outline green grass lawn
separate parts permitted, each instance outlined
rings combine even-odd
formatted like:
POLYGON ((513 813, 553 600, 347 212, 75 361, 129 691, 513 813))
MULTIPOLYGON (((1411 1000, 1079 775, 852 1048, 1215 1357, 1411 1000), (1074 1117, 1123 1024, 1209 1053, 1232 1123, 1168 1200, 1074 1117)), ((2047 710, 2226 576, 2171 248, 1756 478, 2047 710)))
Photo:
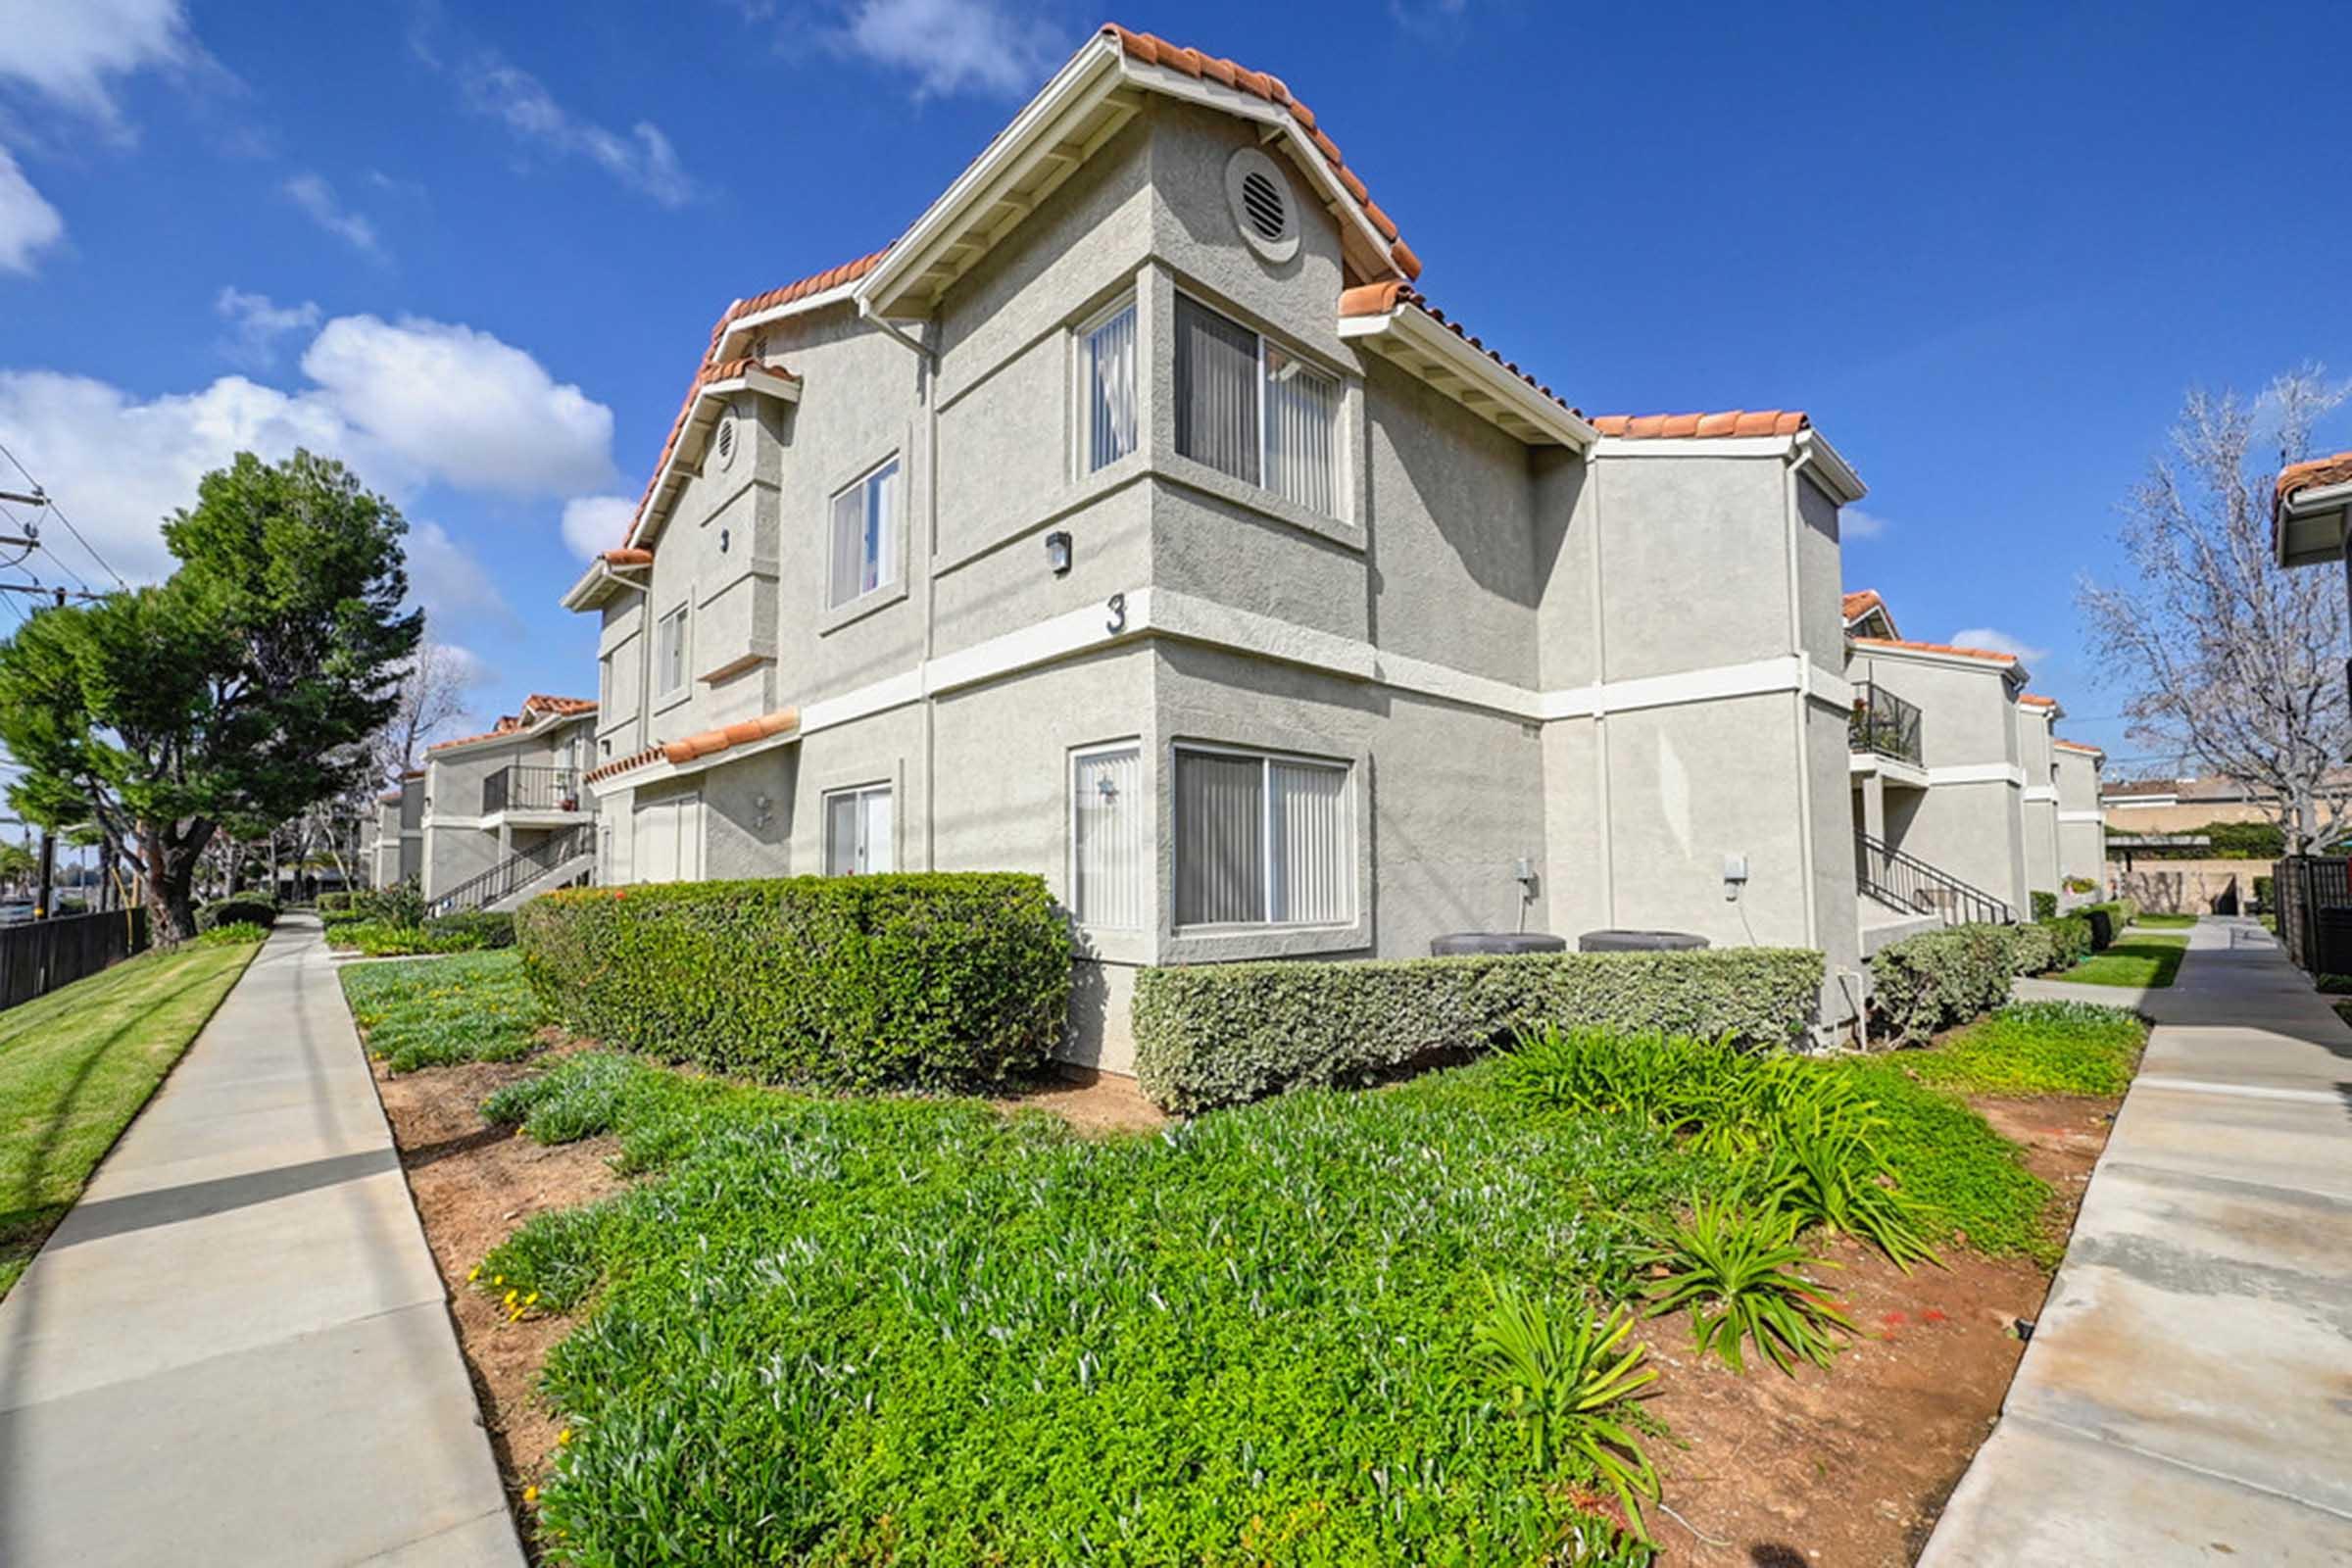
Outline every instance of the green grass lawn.
POLYGON ((2182 929, 2196 926, 2198 915, 2182 913, 2161 913, 2141 912, 2132 923, 2137 927, 2147 929, 2182 929))
POLYGON ((2187 939, 2183 936, 2154 934, 2139 936, 2126 936, 2057 978, 2073 983, 2143 988, 2167 987, 2173 983, 2185 953, 2187 939))
POLYGON ((2071 1002, 2023 1002, 2011 1004, 1954 1033, 1933 1050, 1903 1054, 1897 1060, 1915 1079, 1958 1092, 2008 1095, 2120 1095, 2128 1088, 2148 1032, 2142 1020, 2128 1010, 2071 1002))
MULTIPOLYGON (((1744 1192, 1745 1165, 1632 1113, 1572 1113, 1534 1098, 1507 1061, 1489 1059, 1371 1092, 1305 1091, 1147 1134, 1081 1137, 1054 1118, 963 1099, 821 1099, 753 1088, 592 1052, 495 1095, 485 1112, 550 1144, 612 1132, 622 1169, 651 1177, 599 1204, 535 1216, 486 1259, 476 1282, 519 1313, 576 1312, 580 1323, 551 1353, 543 1385, 572 1430, 541 1494, 542 1544, 551 1562, 593 1564, 786 1560, 808 1563, 1636 1563, 1640 1549, 1572 1556, 1563 1543, 1590 1523, 1588 1477, 1533 1461, 1527 1428, 1472 1371, 1473 1335, 1497 1280, 1572 1315, 1639 1298, 1641 1246, 1694 1197, 1744 1192)), ((2047 1189, 1979 1115, 1877 1058, 1798 1070, 1850 1079, 1881 1103, 1883 1143, 1935 1244, 2044 1255, 2047 1189)))
POLYGON ((258 945, 194 945, 140 956, 0 1014, 0 1296, 13 1285, 52 1228, 75 1200, 91 1172, 242 973, 258 945))
POLYGON ((537 1032, 548 1021, 521 975, 519 956, 510 948, 413 961, 353 964, 340 973, 346 998, 371 1054, 384 1058, 394 1073, 474 1060, 501 1061, 518 1058, 533 1049, 537 1032))

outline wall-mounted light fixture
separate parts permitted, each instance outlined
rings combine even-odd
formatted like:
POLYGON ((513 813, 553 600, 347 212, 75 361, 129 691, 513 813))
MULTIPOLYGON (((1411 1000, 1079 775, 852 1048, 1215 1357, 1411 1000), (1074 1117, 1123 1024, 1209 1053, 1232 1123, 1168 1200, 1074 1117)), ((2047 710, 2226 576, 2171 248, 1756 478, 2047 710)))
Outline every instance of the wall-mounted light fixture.
POLYGON ((1073 537, 1067 530, 1054 530, 1046 535, 1045 544, 1050 567, 1054 576, 1066 575, 1071 568, 1073 557, 1073 537))

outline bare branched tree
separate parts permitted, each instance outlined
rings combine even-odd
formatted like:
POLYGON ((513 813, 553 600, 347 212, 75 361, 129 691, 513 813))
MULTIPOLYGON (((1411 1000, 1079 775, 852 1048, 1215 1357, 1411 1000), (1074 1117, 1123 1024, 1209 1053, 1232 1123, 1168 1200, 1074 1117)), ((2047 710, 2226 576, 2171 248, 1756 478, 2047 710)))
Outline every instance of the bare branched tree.
POLYGON ((397 783, 403 774, 420 764, 424 749, 465 715, 467 669, 464 656, 446 646, 427 640, 419 646, 404 674, 396 711, 374 740, 375 776, 386 784, 397 783))
POLYGON ((2352 834, 2352 782, 2343 765, 2352 749, 2352 703, 2346 699, 2346 600, 2337 572, 2280 569, 2271 552, 2271 499, 2278 469, 2308 455, 2314 426, 2346 397, 2315 365, 2279 377, 2252 404, 2228 393, 2190 392, 2164 453, 2123 503, 2122 543, 2136 581, 2111 587, 2084 580, 2078 594, 2094 647, 2126 693, 2132 742, 2243 786, 2272 811, 2292 853, 2314 853, 2352 834))

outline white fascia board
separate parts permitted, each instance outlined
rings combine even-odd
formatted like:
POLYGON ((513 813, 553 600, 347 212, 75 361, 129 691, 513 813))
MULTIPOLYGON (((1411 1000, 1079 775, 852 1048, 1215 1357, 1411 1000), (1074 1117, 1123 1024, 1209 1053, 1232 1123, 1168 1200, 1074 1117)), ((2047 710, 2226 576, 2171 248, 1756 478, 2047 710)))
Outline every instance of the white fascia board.
POLYGON ((1833 499, 1842 505, 1854 504, 1864 498, 1868 489, 1853 468, 1818 430, 1808 429, 1798 433, 1792 440, 1796 450, 1812 452, 1813 460, 1804 472, 1814 478, 1833 499))
POLYGON ((454 756, 470 756, 497 746, 517 745, 540 738, 567 723, 594 719, 598 710, 590 709, 576 712, 549 714, 526 728, 435 747, 429 755, 427 764, 454 756))
MULTIPOLYGON (((1343 340, 1393 337, 1444 365, 1478 387, 1487 398, 1547 433, 1574 452, 1585 452, 1598 439, 1598 432, 1589 423, 1537 389, 1415 307, 1406 304, 1381 316, 1346 318, 1338 322, 1338 334, 1343 340)), ((1474 406, 1466 405, 1474 415, 1486 412, 1474 406)))
POLYGON ((712 355, 713 360, 720 362, 732 357, 727 351, 735 342, 739 334, 754 334, 780 321, 855 301, 858 282, 851 282, 731 320, 712 355))
POLYGON ((2345 555, 2347 529, 2352 527, 2352 480, 2337 484, 2304 490, 2291 497, 2281 510, 2275 535, 2275 546, 2278 565, 2289 567, 2328 563, 2345 555))
POLYGON ((1023 159, 1033 145, 1074 110, 1081 111, 1119 80, 1118 64, 1124 53, 1116 39, 1099 32, 1075 53, 1048 84, 1012 120, 850 292, 863 313, 886 317, 900 285, 927 270, 942 247, 957 234, 959 221, 1002 173, 1023 159))
POLYGON ((1852 650, 1856 657, 1917 662, 2005 677, 2022 668, 2015 661, 2001 662, 1909 646, 1887 646, 1883 644, 1862 642, 1852 650))
POLYGON ((1791 436, 1599 436, 1593 446, 1594 455, 1612 458, 1789 458, 1802 451, 1811 451, 1814 459, 1805 471, 1835 500, 1845 505, 1861 500, 1868 492, 1852 468, 1818 431, 1808 429, 1791 436))
MULTIPOLYGON (((591 563, 582 575, 561 598, 560 603, 564 610, 579 612, 600 608, 617 592, 643 592, 647 584, 622 575, 620 569, 602 560, 591 563)), ((627 570, 650 570, 650 566, 637 566, 627 570)))

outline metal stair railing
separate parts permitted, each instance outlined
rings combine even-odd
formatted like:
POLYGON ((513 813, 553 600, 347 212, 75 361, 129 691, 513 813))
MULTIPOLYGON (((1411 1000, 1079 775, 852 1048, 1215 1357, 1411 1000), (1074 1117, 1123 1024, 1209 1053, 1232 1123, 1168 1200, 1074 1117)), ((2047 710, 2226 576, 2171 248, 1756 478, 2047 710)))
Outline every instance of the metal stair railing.
POLYGON ((432 900, 426 907, 430 916, 483 908, 502 900, 532 879, 588 851, 593 845, 594 823, 584 822, 566 826, 432 900))
POLYGON ((1946 926, 1973 923, 2010 924, 2016 921, 2015 909, 2004 901, 1862 832, 1856 834, 1861 891, 1887 904, 1922 914, 1936 915, 1946 926))

